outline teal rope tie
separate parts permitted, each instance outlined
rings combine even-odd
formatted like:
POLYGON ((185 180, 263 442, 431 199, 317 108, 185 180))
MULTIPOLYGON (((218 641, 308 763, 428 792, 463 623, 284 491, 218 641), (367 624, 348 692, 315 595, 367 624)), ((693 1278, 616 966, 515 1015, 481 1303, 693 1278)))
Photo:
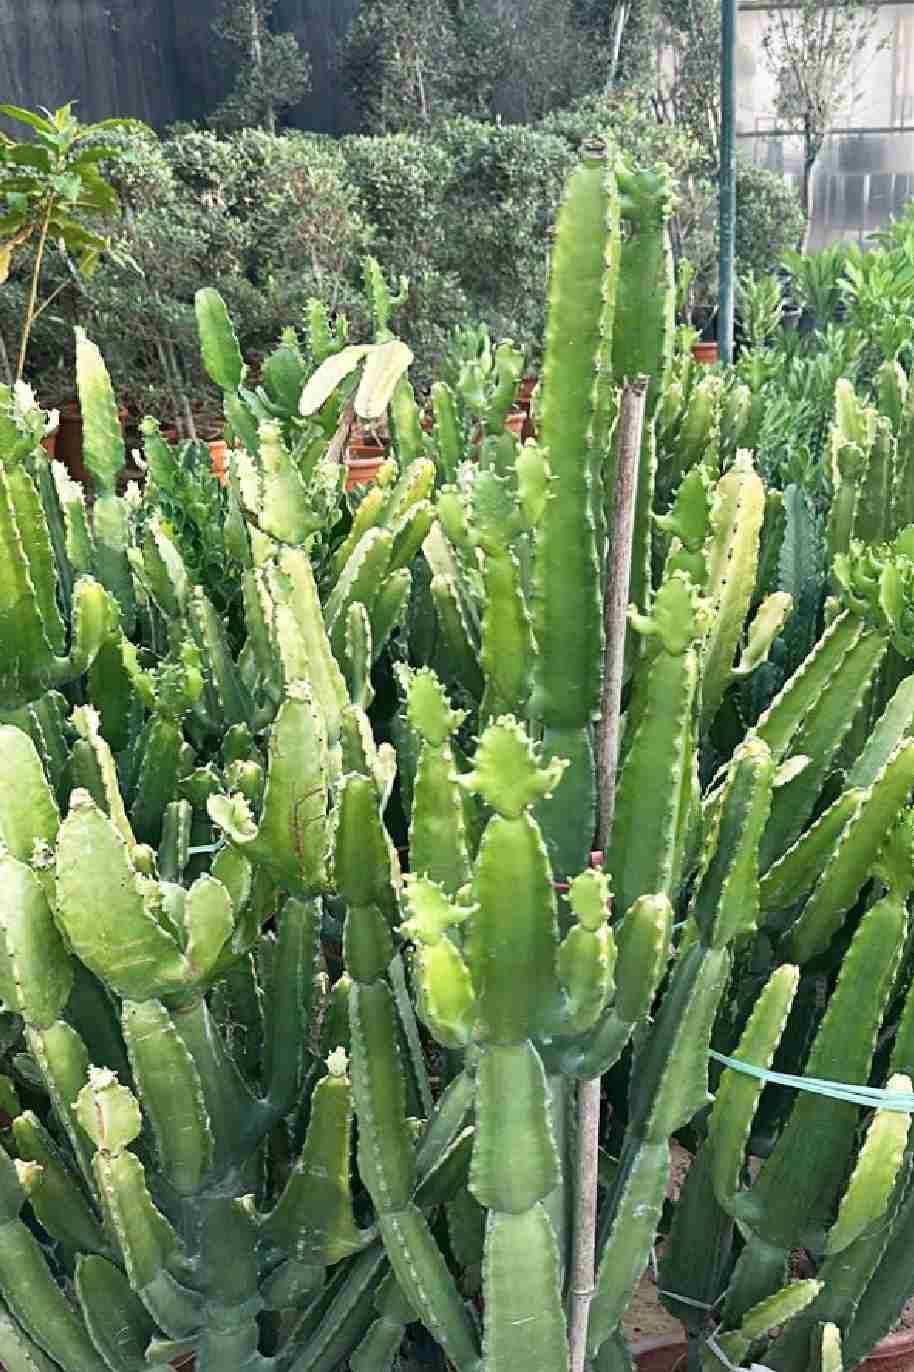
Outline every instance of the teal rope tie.
POLYGON ((810 1077, 804 1077, 771 1071, 709 1049, 709 1056, 727 1067, 765 1082, 825 1096, 870 1108, 881 1109, 910 1114, 914 1113, 914 1092, 901 1092, 810 1077))

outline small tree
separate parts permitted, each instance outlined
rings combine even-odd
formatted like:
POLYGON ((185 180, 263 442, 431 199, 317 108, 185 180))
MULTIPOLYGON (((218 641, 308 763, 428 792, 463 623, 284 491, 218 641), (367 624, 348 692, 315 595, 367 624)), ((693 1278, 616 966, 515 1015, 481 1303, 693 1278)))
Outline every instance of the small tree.
POLYGON ((655 18, 657 41, 663 56, 658 64, 654 105, 661 122, 677 124, 693 139, 707 168, 716 167, 719 159, 720 125, 720 0, 661 0, 655 18))
POLYGON ((270 29, 268 20, 277 0, 225 0, 221 14, 213 23, 214 30, 221 39, 240 54, 241 61, 233 90, 210 118, 212 126, 226 129, 259 126, 275 134, 278 113, 297 103, 310 88, 310 61, 291 33, 274 34, 270 29))
POLYGON ((378 134, 421 129, 437 118, 454 112, 460 57, 454 17, 446 0, 364 0, 347 33, 341 50, 341 73, 362 129, 378 134))
POLYGON ((646 0, 573 0, 573 12, 581 27, 595 36, 605 52, 605 61, 603 87, 606 92, 612 91, 618 83, 626 81, 623 59, 623 40, 628 40, 633 31, 640 27, 646 0))
POLYGON ((583 10, 575 0, 490 0, 489 8, 502 61, 502 72, 495 95, 493 111, 514 122, 532 123, 606 84, 608 29, 592 9, 583 10))
POLYGON ((777 118, 803 135, 802 202, 809 227, 812 217, 812 170, 829 130, 839 116, 851 110, 861 94, 850 78, 855 60, 864 55, 871 57, 886 45, 888 38, 873 42, 879 7, 852 0, 798 0, 789 7, 772 9, 762 41, 765 60, 777 84, 775 111, 777 118))
MULTIPOLYGON (((118 197, 98 166, 118 153, 102 141, 108 133, 126 128, 146 129, 136 121, 113 119, 82 126, 69 103, 55 111, 43 110, 41 114, 10 105, 0 105, 0 114, 29 128, 32 140, 18 144, 0 133, 0 286, 7 280, 14 254, 30 246, 34 255, 20 330, 16 379, 23 377, 31 334, 36 321, 70 282, 89 277, 110 245, 109 239, 90 226, 110 220, 118 211, 118 197), (53 243, 64 254, 69 271, 62 284, 41 302, 42 275, 48 249, 53 243)), ((3 347, 4 370, 10 371, 3 347)))

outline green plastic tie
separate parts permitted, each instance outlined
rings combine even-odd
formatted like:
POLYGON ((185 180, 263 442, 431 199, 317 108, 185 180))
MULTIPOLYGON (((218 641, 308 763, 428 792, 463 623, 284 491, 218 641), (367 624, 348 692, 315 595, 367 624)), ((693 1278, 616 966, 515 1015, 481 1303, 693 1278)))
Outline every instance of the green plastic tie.
POLYGON ((802 1077, 768 1070, 719 1053, 709 1049, 709 1056, 728 1067, 754 1077, 764 1082, 790 1087, 868 1107, 910 1114, 914 1112, 914 1092, 900 1092, 809 1077, 802 1077))

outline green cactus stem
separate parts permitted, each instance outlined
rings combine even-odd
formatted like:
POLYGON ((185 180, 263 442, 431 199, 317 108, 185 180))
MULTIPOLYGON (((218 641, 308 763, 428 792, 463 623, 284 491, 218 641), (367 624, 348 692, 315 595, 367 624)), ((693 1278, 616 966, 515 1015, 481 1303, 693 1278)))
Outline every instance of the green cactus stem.
POLYGON ((600 707, 602 623, 601 575, 595 537, 595 496, 588 454, 593 414, 595 362, 606 354, 604 333, 610 326, 618 270, 619 224, 614 181, 603 144, 588 144, 569 181, 557 216, 552 254, 539 435, 547 454, 552 482, 538 529, 533 597, 534 625, 538 654, 531 714, 543 725, 546 754, 571 759, 560 797, 547 822, 547 838, 556 871, 564 878, 584 868, 595 827, 595 789, 590 726, 600 707))

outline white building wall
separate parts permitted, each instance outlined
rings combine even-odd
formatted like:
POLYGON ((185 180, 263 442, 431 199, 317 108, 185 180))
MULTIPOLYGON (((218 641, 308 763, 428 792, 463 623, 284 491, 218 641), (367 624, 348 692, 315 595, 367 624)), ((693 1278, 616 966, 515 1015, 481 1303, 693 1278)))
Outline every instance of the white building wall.
MULTIPOLYGON (((822 246, 841 237, 860 241, 904 207, 914 195, 914 133, 905 130, 914 127, 914 3, 881 5, 870 47, 854 63, 847 75, 845 99, 832 127, 854 131, 829 137, 816 166, 812 247, 822 246)), ((741 151, 752 159, 797 181, 802 171, 802 143, 800 137, 763 136, 777 128, 775 86, 761 43, 769 22, 769 13, 754 5, 739 9, 737 39, 737 126, 741 151)))

